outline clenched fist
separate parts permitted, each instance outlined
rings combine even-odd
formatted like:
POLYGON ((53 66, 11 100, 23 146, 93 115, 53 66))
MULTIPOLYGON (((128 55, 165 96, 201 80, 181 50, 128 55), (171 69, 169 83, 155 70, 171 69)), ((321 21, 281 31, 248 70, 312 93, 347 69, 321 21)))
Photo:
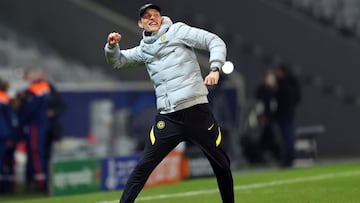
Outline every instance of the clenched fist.
POLYGON ((220 72, 218 71, 210 71, 210 73, 205 77, 204 82, 205 85, 210 86, 217 85, 220 77, 220 72))
POLYGON ((119 33, 115 32, 111 32, 108 36, 107 41, 110 47, 115 47, 117 44, 121 39, 121 35, 119 33))

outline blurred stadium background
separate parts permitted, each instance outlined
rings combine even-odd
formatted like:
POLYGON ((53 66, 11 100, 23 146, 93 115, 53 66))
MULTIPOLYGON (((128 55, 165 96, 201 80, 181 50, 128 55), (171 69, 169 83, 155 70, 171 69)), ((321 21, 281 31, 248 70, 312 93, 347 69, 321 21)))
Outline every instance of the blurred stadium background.
MULTIPOLYGON (((180 21, 212 31, 222 37, 228 46, 228 59, 235 64, 235 73, 225 76, 221 86, 211 89, 210 99, 216 115, 230 138, 229 151, 235 170, 240 170, 248 164, 243 156, 240 141, 242 136, 248 129, 248 115, 254 101, 254 92, 262 73, 268 68, 281 63, 289 64, 300 80, 303 94, 303 99, 297 111, 296 124, 299 133, 310 134, 311 140, 301 146, 311 150, 310 164, 327 160, 345 160, 358 158, 360 153, 359 143, 360 85, 359 78, 360 56, 360 0, 242 0, 222 1, 154 0, 173 21, 180 21)), ((55 147, 54 162, 133 155, 136 151, 136 135, 142 135, 147 132, 154 112, 154 102, 152 88, 145 68, 114 70, 106 63, 103 50, 107 34, 112 31, 118 31, 123 35, 122 48, 135 46, 141 38, 141 30, 137 27, 138 11, 139 6, 148 2, 139 0, 126 1, 116 0, 68 0, 56 1, 36 0, 32 1, 20 0, 1 0, 0 6, 0 76, 12 83, 11 95, 24 86, 20 75, 22 68, 35 66, 44 68, 65 99, 68 107, 62 120, 65 130, 64 139, 55 147)), ((208 66, 207 53, 197 52, 204 72, 208 66)), ((209 171, 198 171, 199 174, 208 175, 209 171)), ((198 160, 196 168, 205 164, 198 160)), ((193 155, 198 152, 189 151, 193 155)))

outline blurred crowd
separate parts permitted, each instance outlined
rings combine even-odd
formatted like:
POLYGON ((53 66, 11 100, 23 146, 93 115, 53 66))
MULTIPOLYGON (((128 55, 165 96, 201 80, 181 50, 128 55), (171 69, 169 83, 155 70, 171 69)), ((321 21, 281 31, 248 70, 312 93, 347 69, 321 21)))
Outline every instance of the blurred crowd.
POLYGON ((15 170, 16 165, 15 156, 15 152, 22 149, 26 151, 27 156, 25 173, 25 191, 32 192, 48 193, 49 177, 49 169, 53 142, 61 139, 62 135, 62 127, 60 121, 60 115, 64 112, 66 107, 64 102, 54 86, 48 81, 46 72, 39 68, 30 68, 24 70, 23 79, 28 84, 26 88, 16 93, 11 99, 8 93, 10 83, 0 76, 0 193, 13 193, 17 191, 17 180, 15 170))

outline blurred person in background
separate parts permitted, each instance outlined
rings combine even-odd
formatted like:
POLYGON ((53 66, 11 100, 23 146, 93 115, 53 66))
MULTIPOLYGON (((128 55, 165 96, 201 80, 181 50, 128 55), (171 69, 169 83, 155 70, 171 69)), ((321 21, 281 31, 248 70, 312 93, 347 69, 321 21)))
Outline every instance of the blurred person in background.
POLYGON ((47 138, 49 120, 47 115, 50 90, 50 86, 43 78, 43 72, 38 69, 27 69, 24 74, 24 80, 29 83, 29 87, 22 93, 20 105, 18 112, 19 128, 25 139, 27 152, 27 175, 26 173, 27 181, 26 186, 28 191, 31 191, 45 193, 47 188, 47 173, 45 145, 47 138))
MULTIPOLYGON (((50 92, 48 96, 48 107, 46 113, 49 121, 48 123, 48 127, 45 144, 44 155, 45 153, 46 170, 46 174, 48 174, 51 167, 51 163, 53 147, 54 143, 60 141, 63 135, 63 127, 60 120, 61 116, 66 110, 66 105, 62 97, 56 88, 55 85, 49 82, 48 77, 46 73, 43 69, 39 69, 39 76, 42 81, 46 81, 50 88, 50 92)), ((48 181, 47 186, 50 180, 48 176, 47 181, 48 181)))
POLYGON ((145 63, 150 77, 153 82, 157 99, 157 107, 158 113, 155 118, 155 124, 151 130, 141 159, 130 176, 123 191, 120 203, 133 203, 154 169, 170 151, 183 141, 189 141, 198 145, 207 157, 213 169, 217 179, 222 202, 227 203, 234 203, 233 181, 229 158, 225 151, 220 129, 210 109, 207 96, 208 92, 207 86, 217 85, 220 75, 219 71, 226 59, 226 46, 222 39, 216 35, 207 31, 189 26, 183 23, 173 23, 169 17, 162 16, 160 7, 153 4, 146 4, 139 9, 139 15, 138 26, 143 29, 143 38, 138 46, 124 50, 120 50, 119 43, 121 35, 115 32, 109 34, 104 48, 107 61, 115 68, 120 68, 130 64, 139 63, 145 63), (210 51, 210 66, 209 73, 203 80, 198 62, 193 48, 206 50, 210 51))
POLYGON ((290 68, 285 64, 279 64, 276 70, 277 80, 278 87, 276 92, 277 108, 276 115, 276 119, 280 129, 283 146, 282 167, 292 167, 295 157, 295 148, 294 144, 295 140, 295 117, 296 109, 301 100, 301 91, 300 86, 296 77, 292 73, 290 68))
POLYGON ((14 135, 15 119, 15 115, 10 102, 11 100, 7 94, 9 86, 8 82, 0 78, 0 193, 7 193, 14 192, 13 188, 11 183, 14 183, 13 179, 14 177, 11 169, 13 169, 13 153, 9 153, 15 144, 13 141, 14 135))
POLYGON ((256 90, 256 96, 258 112, 259 122, 261 130, 260 138, 259 142, 259 146, 262 151, 261 154, 264 162, 266 161, 264 155, 268 150, 271 154, 276 161, 280 161, 281 152, 280 147, 279 139, 276 133, 276 121, 275 116, 277 109, 277 100, 276 95, 278 87, 275 72, 273 69, 268 69, 263 74, 259 85, 256 90))

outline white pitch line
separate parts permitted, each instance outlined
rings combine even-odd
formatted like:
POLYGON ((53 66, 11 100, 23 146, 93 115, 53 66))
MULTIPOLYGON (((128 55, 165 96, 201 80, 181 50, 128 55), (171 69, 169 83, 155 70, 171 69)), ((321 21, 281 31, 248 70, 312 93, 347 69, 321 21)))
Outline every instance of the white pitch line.
MULTIPOLYGON (((339 173, 329 173, 315 176, 311 176, 291 179, 271 181, 269 182, 263 182, 245 185, 238 185, 234 187, 234 190, 244 190, 262 188, 276 186, 291 184, 298 183, 308 182, 322 180, 337 178, 344 177, 348 177, 360 175, 360 171, 356 171, 347 172, 339 173)), ((145 197, 141 197, 137 198, 137 202, 140 201, 144 201, 160 199, 165 199, 181 197, 190 196, 196 196, 206 194, 210 194, 217 193, 219 189, 210 189, 208 190, 200 190, 178 193, 174 193, 158 195, 149 196, 145 197)), ((120 201, 118 200, 114 200, 112 201, 102 201, 97 203, 117 203, 120 201)))

